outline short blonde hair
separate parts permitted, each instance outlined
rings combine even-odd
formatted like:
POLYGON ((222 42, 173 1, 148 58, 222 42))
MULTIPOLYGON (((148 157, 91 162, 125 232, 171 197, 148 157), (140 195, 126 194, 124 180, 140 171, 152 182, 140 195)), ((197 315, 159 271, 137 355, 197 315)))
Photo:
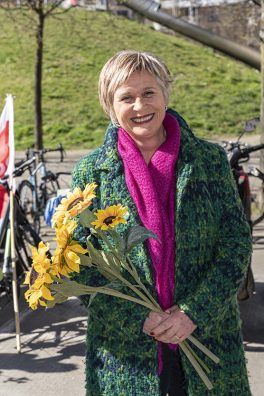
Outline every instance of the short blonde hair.
POLYGON ((147 52, 141 52, 130 50, 119 52, 109 59, 103 67, 100 74, 98 88, 100 102, 105 112, 113 122, 117 122, 113 106, 114 95, 116 90, 130 77, 133 72, 138 71, 147 71, 155 77, 162 90, 166 102, 168 102, 169 96, 169 91, 172 80, 169 70, 161 59, 147 52))

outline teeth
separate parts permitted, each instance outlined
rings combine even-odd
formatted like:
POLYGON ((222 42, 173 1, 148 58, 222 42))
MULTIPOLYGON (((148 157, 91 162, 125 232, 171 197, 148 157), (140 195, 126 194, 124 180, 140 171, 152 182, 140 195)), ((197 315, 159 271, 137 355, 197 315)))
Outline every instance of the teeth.
POLYGON ((148 121, 151 119, 152 119, 153 115, 154 114, 147 116, 139 118, 133 118, 133 121, 137 123, 140 123, 148 121))

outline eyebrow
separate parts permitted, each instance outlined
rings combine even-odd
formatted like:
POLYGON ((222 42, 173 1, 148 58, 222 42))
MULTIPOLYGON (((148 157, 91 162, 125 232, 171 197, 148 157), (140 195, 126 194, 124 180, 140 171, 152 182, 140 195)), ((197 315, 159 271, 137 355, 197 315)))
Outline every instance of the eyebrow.
MULTIPOLYGON (((117 94, 121 95, 125 94, 129 94, 132 92, 128 89, 130 88, 125 88, 124 86, 123 90, 120 86, 119 90, 120 88, 120 92, 117 94)), ((155 89, 155 87, 149 86, 145 87, 144 86, 143 91, 150 89, 155 89)))

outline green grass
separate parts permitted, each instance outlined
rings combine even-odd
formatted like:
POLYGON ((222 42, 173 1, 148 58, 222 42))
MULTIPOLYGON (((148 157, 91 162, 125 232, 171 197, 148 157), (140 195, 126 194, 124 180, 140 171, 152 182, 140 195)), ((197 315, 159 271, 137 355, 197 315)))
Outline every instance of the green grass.
MULTIPOLYGON (((101 144, 108 121, 100 107, 97 95, 97 83, 100 70, 108 58, 118 51, 125 49, 147 50, 159 55, 167 64, 175 78, 171 96, 170 105, 182 114, 197 135, 209 138, 222 134, 238 134, 245 120, 259 115, 260 101, 260 73, 213 50, 185 39, 154 31, 151 26, 141 25, 134 21, 104 13, 74 9, 58 18, 49 18, 46 23, 44 49, 43 98, 44 142, 45 146, 54 146, 58 143, 64 144, 66 148, 93 148, 101 144)), ((10 93, 16 96, 15 105, 15 125, 16 149, 23 149, 34 142, 34 66, 35 42, 32 22, 20 13, 12 13, 12 17, 7 17, 4 11, 0 9, 0 82, 0 106, 3 107, 5 94, 10 93)))

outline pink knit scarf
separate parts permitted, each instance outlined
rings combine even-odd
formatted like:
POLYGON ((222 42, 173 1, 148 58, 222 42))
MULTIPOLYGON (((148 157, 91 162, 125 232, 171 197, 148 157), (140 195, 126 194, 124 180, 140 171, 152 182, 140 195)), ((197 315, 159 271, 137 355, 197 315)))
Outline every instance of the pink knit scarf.
POLYGON ((175 168, 180 146, 180 128, 176 119, 167 112, 163 122, 167 135, 166 141, 158 148, 147 165, 142 155, 135 142, 126 131, 120 128, 118 132, 118 151, 123 161, 124 165, 125 178, 128 189, 138 211, 141 220, 144 226, 152 231, 158 236, 159 240, 148 239, 147 245, 152 262, 154 280, 159 304, 163 310, 170 308, 173 303, 175 271, 175 254, 176 250, 175 237, 175 199, 176 181, 175 168))

